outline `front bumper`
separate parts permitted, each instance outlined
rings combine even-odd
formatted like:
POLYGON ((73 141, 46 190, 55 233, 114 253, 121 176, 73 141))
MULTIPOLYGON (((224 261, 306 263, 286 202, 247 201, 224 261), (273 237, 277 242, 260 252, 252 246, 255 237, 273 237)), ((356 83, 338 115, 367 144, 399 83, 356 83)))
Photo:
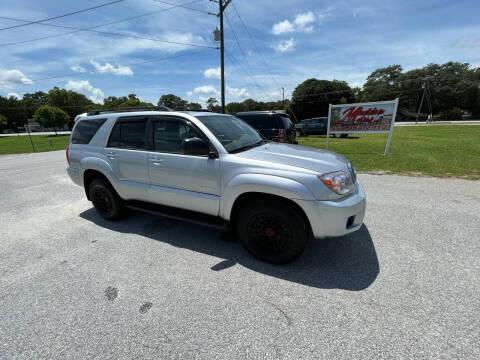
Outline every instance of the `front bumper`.
POLYGON ((341 199, 330 201, 315 201, 297 200, 297 202, 304 210, 310 222, 314 238, 336 237, 341 236, 357 230, 361 227, 365 215, 366 207, 366 198, 364 190, 359 181, 356 181, 355 192, 341 199))

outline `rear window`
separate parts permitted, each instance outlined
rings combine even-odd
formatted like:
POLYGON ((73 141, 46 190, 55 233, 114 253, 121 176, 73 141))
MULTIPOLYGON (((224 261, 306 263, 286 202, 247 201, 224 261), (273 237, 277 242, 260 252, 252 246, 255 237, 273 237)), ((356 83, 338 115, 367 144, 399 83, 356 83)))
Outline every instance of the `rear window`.
POLYGON ((264 114, 260 114, 256 115, 236 115, 245 121, 253 127, 257 129, 278 129, 279 125, 277 119, 279 118, 275 115, 264 114))
POLYGON ((294 127, 293 123, 292 123, 290 118, 287 116, 281 116, 281 119, 283 123, 284 128, 287 129, 294 127))
POLYGON ((90 120, 83 120, 78 123, 74 129, 71 138, 71 144, 88 144, 96 133, 106 120, 107 119, 92 119, 90 120))

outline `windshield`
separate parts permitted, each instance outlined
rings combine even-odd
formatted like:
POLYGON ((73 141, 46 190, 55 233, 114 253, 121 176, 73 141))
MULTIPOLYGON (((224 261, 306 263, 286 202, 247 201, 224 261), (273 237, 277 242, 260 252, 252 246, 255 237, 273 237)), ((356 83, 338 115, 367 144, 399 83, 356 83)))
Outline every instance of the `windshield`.
POLYGON ((197 117, 215 136, 222 144, 228 152, 233 152, 253 146, 260 145, 264 141, 257 131, 243 121, 233 116, 225 115, 213 115, 209 116, 201 116, 197 117))

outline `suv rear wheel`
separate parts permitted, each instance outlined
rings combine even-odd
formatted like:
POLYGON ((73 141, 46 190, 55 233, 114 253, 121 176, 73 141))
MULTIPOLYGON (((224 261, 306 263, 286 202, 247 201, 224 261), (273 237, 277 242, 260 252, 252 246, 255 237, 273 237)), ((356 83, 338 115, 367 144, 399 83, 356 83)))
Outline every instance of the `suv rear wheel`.
POLYGON ((305 248, 308 237, 308 228, 302 216, 293 208, 287 204, 275 201, 259 201, 245 205, 239 213, 236 226, 238 238, 244 247, 251 253, 258 258, 264 261, 277 264, 283 264, 291 262, 295 260, 301 255, 305 248))
POLYGON ((97 178, 92 181, 89 188, 89 195, 92 202, 95 208, 102 217, 109 220, 115 220, 121 218, 124 210, 122 202, 120 198, 112 187, 108 182, 103 179, 97 178))

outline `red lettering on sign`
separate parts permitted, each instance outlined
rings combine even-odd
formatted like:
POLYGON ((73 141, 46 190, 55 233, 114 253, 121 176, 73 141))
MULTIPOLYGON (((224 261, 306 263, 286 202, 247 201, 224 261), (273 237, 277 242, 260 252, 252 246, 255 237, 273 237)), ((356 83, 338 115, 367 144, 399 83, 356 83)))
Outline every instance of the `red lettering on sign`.
POLYGON ((375 122, 379 120, 379 116, 383 115, 385 111, 384 109, 370 108, 365 110, 361 105, 357 107, 353 106, 346 109, 342 112, 343 117, 339 119, 339 123, 349 123, 353 124, 364 123, 370 123, 375 122))

